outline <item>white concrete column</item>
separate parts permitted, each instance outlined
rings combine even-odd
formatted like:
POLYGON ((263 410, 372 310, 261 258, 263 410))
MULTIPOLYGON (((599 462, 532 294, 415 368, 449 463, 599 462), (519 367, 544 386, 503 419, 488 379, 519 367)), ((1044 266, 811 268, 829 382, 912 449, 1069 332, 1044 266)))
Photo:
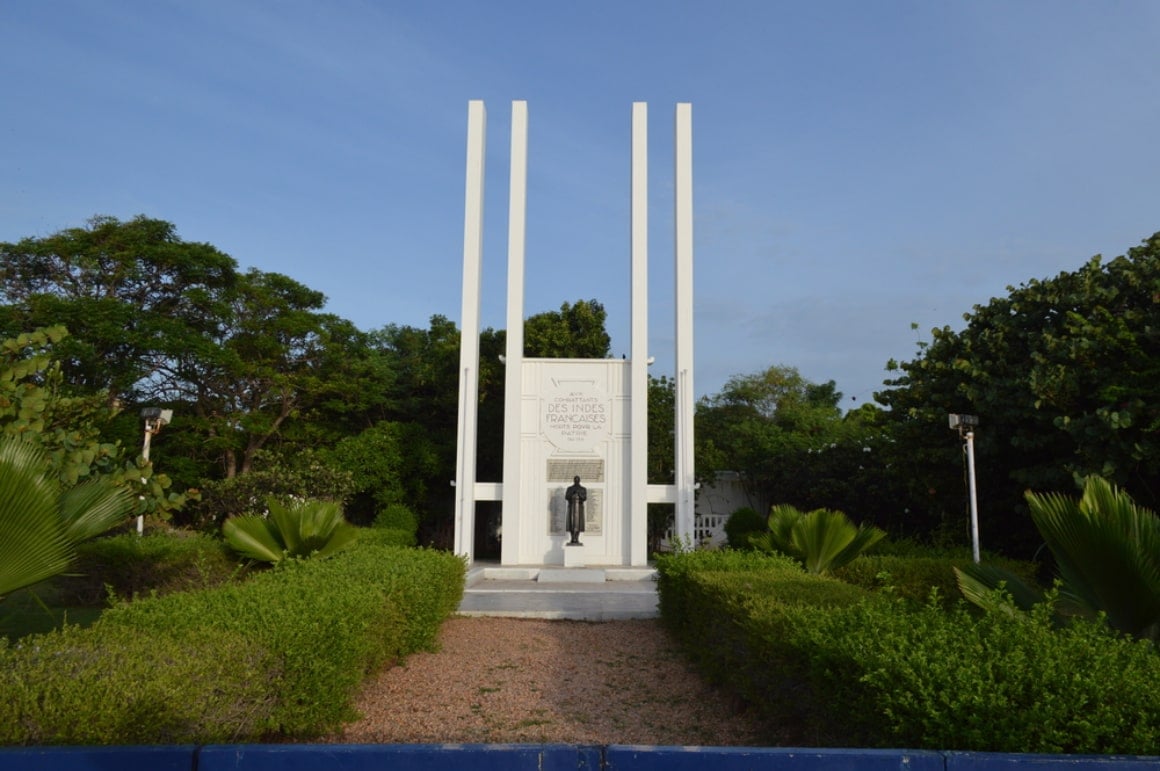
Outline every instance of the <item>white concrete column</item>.
POLYGON ((647 565, 647 491, 648 405, 648 209, 647 103, 633 103, 632 119, 631 184, 631 222, 630 226, 631 266, 630 461, 628 508, 630 564, 634 566, 647 565))
POLYGON ((483 194, 486 112, 482 100, 469 101, 465 205, 463 278, 462 291, 457 440, 457 460, 455 484, 455 553, 464 556, 470 564, 473 558, 477 440, 479 346, 483 208, 483 194))
POLYGON ((693 229, 692 136, 691 103, 677 103, 675 124, 675 329, 676 351, 675 418, 675 482, 677 489, 675 531, 686 544, 692 544, 694 532, 695 482, 694 454, 693 318, 693 229))
POLYGON ((524 300, 527 151, 527 106, 525 101, 512 101, 507 288, 506 342, 505 357, 505 404, 501 563, 505 565, 518 564, 521 533, 520 516, 521 481, 522 377, 524 350, 524 300))

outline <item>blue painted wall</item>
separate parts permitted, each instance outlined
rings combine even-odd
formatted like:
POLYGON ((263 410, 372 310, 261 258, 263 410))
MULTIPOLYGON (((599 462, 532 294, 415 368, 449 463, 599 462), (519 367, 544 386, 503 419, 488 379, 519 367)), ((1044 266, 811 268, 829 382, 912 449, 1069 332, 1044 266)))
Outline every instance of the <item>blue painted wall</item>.
POLYGON ((0 771, 396 771, 694 771, 942 771, 1160 771, 1160 756, 1148 757, 1040 755, 889 750, 755 748, 527 745, 243 745, 159 747, 0 748, 0 771))

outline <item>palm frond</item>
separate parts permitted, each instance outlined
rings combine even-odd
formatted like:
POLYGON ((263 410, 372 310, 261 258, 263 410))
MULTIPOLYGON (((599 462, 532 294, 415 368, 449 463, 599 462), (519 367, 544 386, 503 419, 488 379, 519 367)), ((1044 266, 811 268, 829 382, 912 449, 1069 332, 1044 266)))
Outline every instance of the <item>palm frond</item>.
POLYGON ((78 485, 63 492, 59 500, 59 514, 65 537, 75 544, 100 535, 124 521, 132 509, 133 501, 131 494, 126 489, 112 486, 96 481, 78 485))
POLYGON ((1150 637, 1160 624, 1160 520, 1148 509, 1137 506, 1129 496, 1100 477, 1092 476, 1086 480, 1083 496, 1077 501, 1058 495, 1026 493, 1033 520, 1056 559, 1063 584, 1061 594, 1084 610, 1086 614, 1106 613, 1110 626, 1133 635, 1150 637))
POLYGON ((231 548, 246 557, 265 562, 277 563, 287 556, 286 550, 267 520, 258 516, 238 516, 227 519, 223 525, 223 535, 231 548))
POLYGON ((223 533, 231 547, 246 557, 274 563, 286 558, 326 557, 350 545, 357 536, 357 529, 345 522, 341 509, 336 503, 310 499, 287 506, 272 499, 267 501, 269 517, 232 517, 223 526, 223 533))
POLYGON ((960 591, 967 600, 984 610, 1001 612, 1009 614, 1015 610, 1029 611, 1034 605, 1044 600, 1043 593, 1028 585, 1016 574, 998 567, 984 564, 972 564, 961 568, 955 567, 956 580, 960 591), (1009 595, 1014 606, 1002 600, 998 593, 1000 589, 1009 595))
POLYGON ((854 538, 855 528, 842 513, 824 509, 818 509, 805 514, 794 529, 792 536, 794 545, 804 557, 804 564, 807 572, 816 573, 828 572, 836 558, 854 538))
POLYGON ((342 522, 331 532, 325 544, 314 555, 319 558, 328 557, 352 545, 358 539, 359 531, 355 526, 342 522))
POLYGON ((32 445, 13 439, 0 442, 0 597, 53 576, 67 569, 74 555, 71 543, 64 535, 57 514, 57 487, 47 478, 44 454, 32 445))
POLYGON ((843 512, 824 509, 804 513, 790 505, 783 504, 772 507, 768 522, 769 531, 750 540, 756 547, 768 551, 778 551, 788 555, 802 563, 806 570, 813 573, 827 573, 853 560, 885 536, 885 532, 873 527, 856 527, 843 512))
POLYGON ((299 537, 299 517, 289 506, 281 504, 274 498, 267 499, 268 520, 272 525, 275 537, 279 540, 283 549, 292 556, 302 553, 302 544, 299 537))

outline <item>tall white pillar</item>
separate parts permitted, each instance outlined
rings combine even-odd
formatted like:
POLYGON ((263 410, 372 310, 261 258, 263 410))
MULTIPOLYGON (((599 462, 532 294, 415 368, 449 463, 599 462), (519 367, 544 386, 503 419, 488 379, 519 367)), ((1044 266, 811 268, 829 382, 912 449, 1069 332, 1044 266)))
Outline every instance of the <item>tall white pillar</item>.
POLYGON ((648 213, 647 103, 633 103, 632 120, 631 186, 631 222, 630 227, 631 263, 630 462, 629 484, 630 488, 629 505, 626 515, 629 521, 630 565, 643 566, 647 564, 647 472, 648 428, 648 213))
POLYGON ((691 103, 677 103, 675 124, 675 302, 676 312, 675 329, 676 351, 675 418, 675 479, 677 498, 675 517, 676 532, 686 544, 693 544, 695 496, 694 441, 693 328, 693 235, 692 132, 691 103))
POLYGON ((513 101, 512 107, 507 286, 506 342, 505 357, 505 406, 501 562, 506 565, 519 563, 519 550, 522 532, 520 521, 522 405, 522 376, 524 352, 524 285, 525 263, 527 150, 527 106, 525 101, 513 101))
POLYGON ((469 563, 473 560, 478 408, 478 387, 484 169, 486 112, 482 100, 469 101, 465 205, 463 271, 457 433, 457 460, 455 486, 455 553, 464 556, 469 563))

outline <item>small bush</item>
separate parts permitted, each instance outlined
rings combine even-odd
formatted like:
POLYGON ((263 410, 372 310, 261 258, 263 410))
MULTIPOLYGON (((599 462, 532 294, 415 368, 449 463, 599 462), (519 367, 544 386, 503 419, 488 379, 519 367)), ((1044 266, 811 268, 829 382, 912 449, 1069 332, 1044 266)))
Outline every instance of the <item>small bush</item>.
POLYGON ((142 634, 135 629, 99 624, 85 630, 73 627, 27 638, 9 648, 0 640, 0 745, 104 745, 150 743, 229 742, 256 735, 273 708, 277 671, 269 654, 238 637, 194 631, 177 636, 164 633, 142 634))
POLYGON ((810 660, 814 688, 833 702, 833 720, 841 716, 850 735, 872 745, 979 751, 1084 754, 1103 753, 1150 754, 1160 745, 1160 657, 1150 643, 1118 636, 1099 621, 1080 621, 1058 629, 1052 622, 1052 609, 1043 606, 1030 616, 993 612, 977 618, 962 604, 950 611, 933 604, 911 611, 897 602, 877 601, 829 613, 803 613, 795 625, 795 646, 812 652, 810 660))
POLYGON ((266 500, 271 497, 285 504, 304 499, 315 499, 333 502, 342 505, 351 497, 354 487, 350 472, 329 465, 309 453, 292 462, 264 455, 260 456, 262 465, 258 469, 226 479, 202 482, 200 501, 187 505, 187 510, 183 515, 193 527, 214 534, 218 532, 225 519, 231 516, 262 515, 266 513, 266 500))
POLYGON ((660 616, 663 622, 671 626, 683 623, 688 619, 687 604, 691 576, 697 573, 709 571, 758 571, 778 569, 801 573, 800 567, 789 558, 750 551, 725 550, 702 550, 655 555, 657 574, 660 616))
POLYGON ((409 506, 401 504, 391 504, 386 506, 376 515, 372 527, 379 529, 399 530, 409 532, 414 540, 419 524, 419 519, 409 506))
POLYGON ((371 528, 359 528, 359 542, 371 543, 382 546, 411 547, 416 546, 416 534, 412 531, 406 530, 375 527, 371 528))
POLYGON ((229 547, 242 556, 262 562, 277 564, 289 559, 319 559, 331 556, 349 547, 356 541, 359 531, 344 520, 340 505, 333 502, 312 499, 296 500, 285 505, 271 497, 267 502, 268 516, 247 515, 228 518, 223 525, 223 535, 229 547))
MULTIPOLYGON (((1150 643, 1117 636, 1099 621, 1083 621, 1057 629, 1051 608, 1039 608, 1030 616, 1014 613, 973 614, 962 601, 948 608, 937 595, 924 605, 825 577, 804 574, 796 565, 741 552, 677 554, 658 561, 661 617, 705 676, 731 691, 770 726, 769 740, 812 746, 856 746, 1008 752, 1149 754, 1160 744, 1160 655, 1150 643)), ((918 563, 909 592, 917 593, 930 564, 918 563)))
POLYGON ((102 606, 106 604, 110 588, 117 597, 128 598, 155 593, 159 595, 212 587, 228 581, 237 571, 237 563, 221 541, 204 535, 174 531, 144 535, 124 534, 95 540, 78 546, 78 558, 70 574, 54 581, 58 602, 63 605, 102 606))
MULTIPOLYGON (((932 593, 932 589, 937 590, 937 596, 948 606, 955 604, 961 596, 955 579, 954 568, 971 564, 971 557, 969 553, 956 557, 938 557, 866 555, 834 571, 833 576, 843 581, 874 590, 888 588, 897 595, 921 604, 927 602, 932 593)), ((992 562, 998 562, 1031 580, 1036 568, 1031 564, 995 558, 992 562)))
POLYGON ((751 539, 753 546, 761 551, 781 553, 795 557, 809 573, 826 574, 856 559, 886 536, 885 531, 864 523, 857 526, 841 511, 820 509, 804 512, 787 503, 773 506, 768 521, 768 531, 751 539))
POLYGON ((281 668, 276 706, 264 730, 292 737, 313 737, 354 717, 350 700, 366 672, 432 643, 443 618, 454 610, 462 594, 464 573, 462 560, 444 553, 367 546, 325 561, 289 561, 276 571, 259 574, 242 584, 210 591, 137 602, 106 611, 103 622, 144 630, 177 632, 196 629, 213 629, 244 636, 251 644, 278 654, 281 668))
POLYGON ((760 515, 752 507, 742 507, 733 512, 726 521, 724 528, 727 538, 727 545, 734 549, 750 549, 749 536, 765 532, 768 528, 767 518, 760 515))
POLYGON ((441 622, 456 608, 463 592, 463 560, 447 553, 359 544, 329 561, 291 561, 239 583, 208 590, 145 599, 111 608, 90 629, 70 631, 65 643, 0 650, 0 719, 5 743, 196 743, 318 737, 356 716, 351 701, 366 673, 434 643, 441 622), (58 697, 40 702, 29 695, 61 659, 56 644, 66 651, 84 650, 83 662, 93 661, 90 674, 76 675, 77 685, 54 684, 58 697), (97 710, 103 713, 92 737, 75 725, 97 710), (174 717, 156 705, 161 699, 173 703, 174 717), (134 688, 142 695, 137 700, 124 695, 134 688), (160 710, 156 723, 150 710, 160 710))

